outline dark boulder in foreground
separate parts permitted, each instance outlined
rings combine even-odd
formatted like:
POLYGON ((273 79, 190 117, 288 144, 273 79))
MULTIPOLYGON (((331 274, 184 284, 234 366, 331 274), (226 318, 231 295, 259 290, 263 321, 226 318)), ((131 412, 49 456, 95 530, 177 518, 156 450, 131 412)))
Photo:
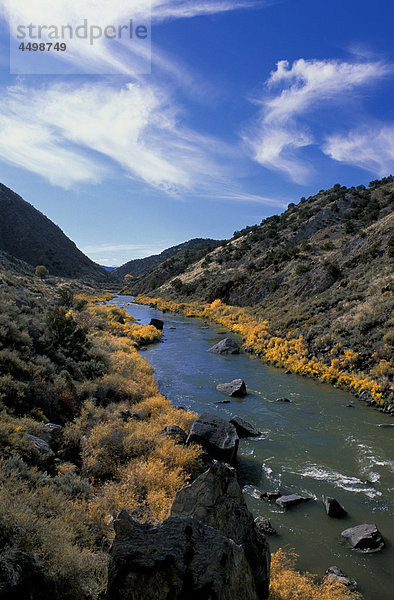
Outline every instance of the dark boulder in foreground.
MULTIPOLYGON (((237 480, 235 469, 215 461, 211 467, 191 484, 185 487, 177 493, 171 511, 172 516, 188 515, 218 530, 244 549, 246 558, 253 575, 257 592, 257 597, 262 599, 268 597, 269 581, 270 554, 268 545, 263 535, 258 531, 252 515, 249 511, 237 480)), ((240 597, 234 592, 232 598, 240 597)), ((242 595, 242 599, 250 597, 242 595)))
POLYGON ((209 455, 222 461, 232 463, 236 459, 239 442, 239 438, 236 429, 232 424, 221 418, 211 413, 202 413, 199 417, 191 426, 189 435, 187 439, 187 444, 194 443, 200 444, 209 455))
POLYGON ((323 497, 323 503, 325 507, 328 516, 334 518, 342 518, 346 516, 347 512, 334 497, 323 497))
POLYGON ((276 499, 276 503, 281 507, 286 509, 299 504, 307 502, 311 500, 311 498, 302 496, 298 494, 290 494, 292 495, 280 496, 280 497, 276 499))
POLYGON ((357 587, 357 582, 353 579, 347 576, 336 566, 332 566, 327 569, 325 576, 325 580, 331 583, 339 583, 348 587, 351 591, 355 591, 357 587))
POLYGON ((364 524, 341 531, 342 538, 347 541, 354 550, 359 550, 367 553, 371 553, 379 551, 384 547, 384 542, 381 534, 378 530, 375 524, 364 524))
POLYGON ((153 326, 157 329, 161 331, 162 331, 164 327, 164 323, 163 321, 159 319, 154 318, 150 321, 149 325, 153 326))
POLYGON ((108 579, 107 600, 210 600, 214 598, 218 600, 259 600, 256 590, 251 569, 247 561, 243 548, 217 530, 191 517, 179 516, 169 518, 161 524, 156 525, 136 523, 125 511, 121 511, 114 523, 116 536, 110 554, 108 579))
POLYGON ((167 426, 162 430, 161 435, 167 436, 174 440, 176 443, 181 444, 186 444, 187 436, 187 435, 184 430, 180 427, 176 425, 170 425, 172 426, 167 426))
POLYGON ((238 344, 229 338, 225 338, 218 343, 211 347, 208 351, 209 352, 217 354, 225 354, 230 355, 235 354, 239 354, 240 348, 238 344))
POLYGON ((235 428, 239 437, 240 438, 255 437, 260 435, 260 432, 257 430, 249 423, 240 417, 238 416, 234 416, 229 421, 235 428))
POLYGON ((217 385, 216 388, 218 391, 229 396, 234 397, 243 397, 247 395, 247 391, 245 382, 241 379, 236 379, 228 383, 225 383, 217 385))
POLYGON ((260 533, 264 535, 271 536, 277 535, 277 531, 273 528, 269 519, 268 518, 261 516, 257 516, 254 521, 257 528, 260 533))

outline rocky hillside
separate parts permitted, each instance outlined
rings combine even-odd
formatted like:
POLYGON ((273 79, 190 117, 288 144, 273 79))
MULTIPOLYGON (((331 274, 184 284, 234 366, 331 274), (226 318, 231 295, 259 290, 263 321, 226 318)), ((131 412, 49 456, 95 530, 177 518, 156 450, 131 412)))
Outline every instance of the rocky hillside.
MULTIPOLYGON (((187 266, 197 260, 208 251, 216 247, 221 242, 211 239, 196 238, 175 246, 171 247, 165 250, 160 254, 151 256, 141 259, 132 260, 117 268, 111 273, 115 277, 122 278, 128 274, 134 277, 141 277, 153 271, 162 264, 176 256, 178 256, 182 262, 182 268, 180 272, 187 266)), ((167 271, 165 276, 162 280, 160 277, 160 282, 168 278, 169 273, 167 271)), ((150 284, 157 286, 158 282, 155 280, 150 284)), ((170 265, 178 261, 175 259, 170 265)), ((158 270, 161 274, 161 269, 158 270)))
MULTIPOLYGON (((83 278, 98 281, 105 281, 108 277, 105 271, 83 254, 69 238, 63 233, 61 229, 31 205, 7 187, 0 183, 0 251, 7 254, 2 254, 2 263, 10 262, 13 270, 18 270, 18 262, 13 259, 18 259, 34 267, 38 265, 45 265, 51 275, 75 278, 83 278)), ((21 271, 25 272, 26 264, 21 271)))
MULTIPOLYGON (((134 282, 133 291, 176 300, 207 302, 219 299, 228 304, 240 306, 253 306, 256 314, 271 321, 273 330, 286 335, 289 331, 295 335, 303 334, 314 356, 334 352, 339 343, 357 353, 358 366, 368 370, 389 361, 394 341, 392 310, 392 266, 394 254, 393 216, 394 180, 391 176, 380 181, 373 181, 368 187, 346 188, 339 185, 293 204, 281 215, 267 218, 260 224, 237 231, 231 240, 211 251, 176 276, 172 274, 157 287, 152 273, 134 282)), ((388 366, 379 376, 392 377, 391 370, 388 366)))

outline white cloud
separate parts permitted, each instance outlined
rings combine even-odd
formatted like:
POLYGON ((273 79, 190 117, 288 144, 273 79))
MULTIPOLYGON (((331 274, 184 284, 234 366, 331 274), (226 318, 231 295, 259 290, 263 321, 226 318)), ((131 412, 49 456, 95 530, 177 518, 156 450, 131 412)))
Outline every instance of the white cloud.
MULTIPOLYGON (((266 1, 228 0, 110 0, 81 0, 74 2, 67 0, 20 0, 16 2, 8 0, 0 0, 0 14, 10 25, 15 36, 17 26, 37 25, 72 25, 74 29, 86 20, 90 26, 100 27, 103 31, 108 26, 118 27, 129 24, 130 18, 136 24, 159 24, 167 20, 191 18, 199 16, 218 14, 243 9, 266 6, 266 1)), ((90 45, 89 40, 79 39, 74 35, 65 52, 52 53, 50 70, 53 68, 53 60, 71 64, 81 73, 113 74, 132 75, 149 72, 150 44, 136 40, 134 35, 132 44, 127 32, 119 39, 109 39, 103 36, 90 45)), ((41 30, 42 41, 54 41, 47 38, 48 30, 41 30)), ((156 48, 153 60, 161 61, 160 54, 156 48)), ((22 63, 18 52, 16 56, 18 65, 22 63)), ((34 35, 38 33, 36 27, 34 35)))
POLYGON ((24 120, 16 115, 7 114, 3 112, 0 116, 0 156, 7 162, 16 166, 25 168, 47 179, 50 183, 67 188, 80 181, 95 183, 99 182, 105 170, 102 166, 77 152, 63 148, 57 139, 47 127, 33 122, 24 120))
POLYGON ((89 181, 98 182, 108 175, 109 165, 122 167, 126 175, 156 188, 175 194, 217 180, 220 160, 229 150, 218 141, 188 128, 182 124, 178 109, 171 105, 171 98, 162 90, 138 83, 130 83, 119 89, 103 83, 97 83, 78 87, 68 84, 54 84, 45 88, 32 90, 21 87, 12 88, 4 95, 0 110, 0 154, 5 161, 25 168, 47 178, 52 183, 66 187, 78 182, 89 181))
POLYGON ((392 70, 382 62, 360 62, 354 63, 331 60, 308 60, 300 59, 290 65, 288 61, 280 61, 266 83, 267 92, 256 103, 261 106, 257 124, 243 136, 253 154, 254 159, 267 168, 284 172, 297 183, 304 183, 311 172, 311 166, 297 156, 296 150, 314 143, 316 138, 307 126, 298 121, 307 113, 329 104, 340 104, 352 98, 356 89, 374 82, 388 74, 392 70), (279 92, 274 92, 279 86, 279 92))
MULTIPOLYGON (((224 189, 219 189, 215 192, 206 193, 203 197, 213 198, 213 199, 252 204, 256 204, 278 208, 287 208, 289 201, 282 200, 256 194, 248 193, 239 190, 237 191, 233 185, 232 191, 227 191, 224 189)), ((198 194, 194 194, 195 198, 198 194)))
POLYGON ((378 126, 369 129, 355 130, 350 132, 346 135, 334 135, 329 137, 323 147, 323 151, 334 160, 356 166, 382 177, 394 173, 394 124, 378 126))

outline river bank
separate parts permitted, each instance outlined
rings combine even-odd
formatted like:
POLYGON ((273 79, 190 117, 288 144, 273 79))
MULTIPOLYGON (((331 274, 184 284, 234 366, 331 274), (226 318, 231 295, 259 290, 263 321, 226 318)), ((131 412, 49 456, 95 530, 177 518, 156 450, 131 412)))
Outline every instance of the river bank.
POLYGON ((310 350, 302 334, 295 337, 289 332, 286 337, 280 336, 278 331, 274 332, 269 322, 258 317, 249 309, 225 305, 218 299, 210 304, 186 303, 179 303, 161 298, 153 298, 140 295, 136 297, 136 302, 155 307, 160 310, 184 314, 190 318, 198 318, 222 325, 242 338, 245 351, 250 352, 265 362, 284 368, 290 372, 328 383, 349 391, 372 406, 376 406, 381 412, 394 413, 394 407, 391 403, 394 394, 393 385, 388 383, 383 376, 377 378, 351 368, 357 364, 358 355, 354 351, 344 348, 327 337, 321 342, 327 347, 316 357, 310 350))

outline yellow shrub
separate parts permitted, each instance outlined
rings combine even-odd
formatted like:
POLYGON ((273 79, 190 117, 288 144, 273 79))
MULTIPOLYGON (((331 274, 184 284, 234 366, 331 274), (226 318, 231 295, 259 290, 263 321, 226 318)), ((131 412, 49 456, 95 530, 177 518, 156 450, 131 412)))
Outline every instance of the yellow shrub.
POLYGON ((341 584, 324 581, 320 584, 315 582, 315 577, 308 573, 301 573, 295 570, 297 555, 292 551, 286 553, 280 548, 272 557, 271 566, 271 579, 269 600, 357 600, 361 598, 359 594, 351 591, 341 584))
MULTIPOLYGON (((281 337, 278 331, 273 331, 269 322, 256 315, 253 308, 243 308, 225 305, 219 299, 209 304, 200 305, 195 302, 187 304, 139 295, 135 301, 142 304, 152 304, 161 310, 177 311, 189 316, 193 316, 203 319, 210 319, 235 332, 243 338, 245 345, 249 347, 265 361, 289 369, 294 372, 332 384, 337 384, 358 394, 365 390, 369 392, 374 400, 378 402, 382 401, 383 393, 389 384, 372 370, 370 375, 354 370, 359 355, 351 349, 345 350, 342 355, 340 345, 335 345, 331 355, 339 356, 329 364, 323 360, 317 359, 308 359, 308 346, 301 335, 297 335, 297 331, 287 332, 286 337, 281 337)), ((319 340, 319 344, 334 344, 333 336, 328 334, 319 340)), ((384 365, 376 371, 381 374, 384 365)))

